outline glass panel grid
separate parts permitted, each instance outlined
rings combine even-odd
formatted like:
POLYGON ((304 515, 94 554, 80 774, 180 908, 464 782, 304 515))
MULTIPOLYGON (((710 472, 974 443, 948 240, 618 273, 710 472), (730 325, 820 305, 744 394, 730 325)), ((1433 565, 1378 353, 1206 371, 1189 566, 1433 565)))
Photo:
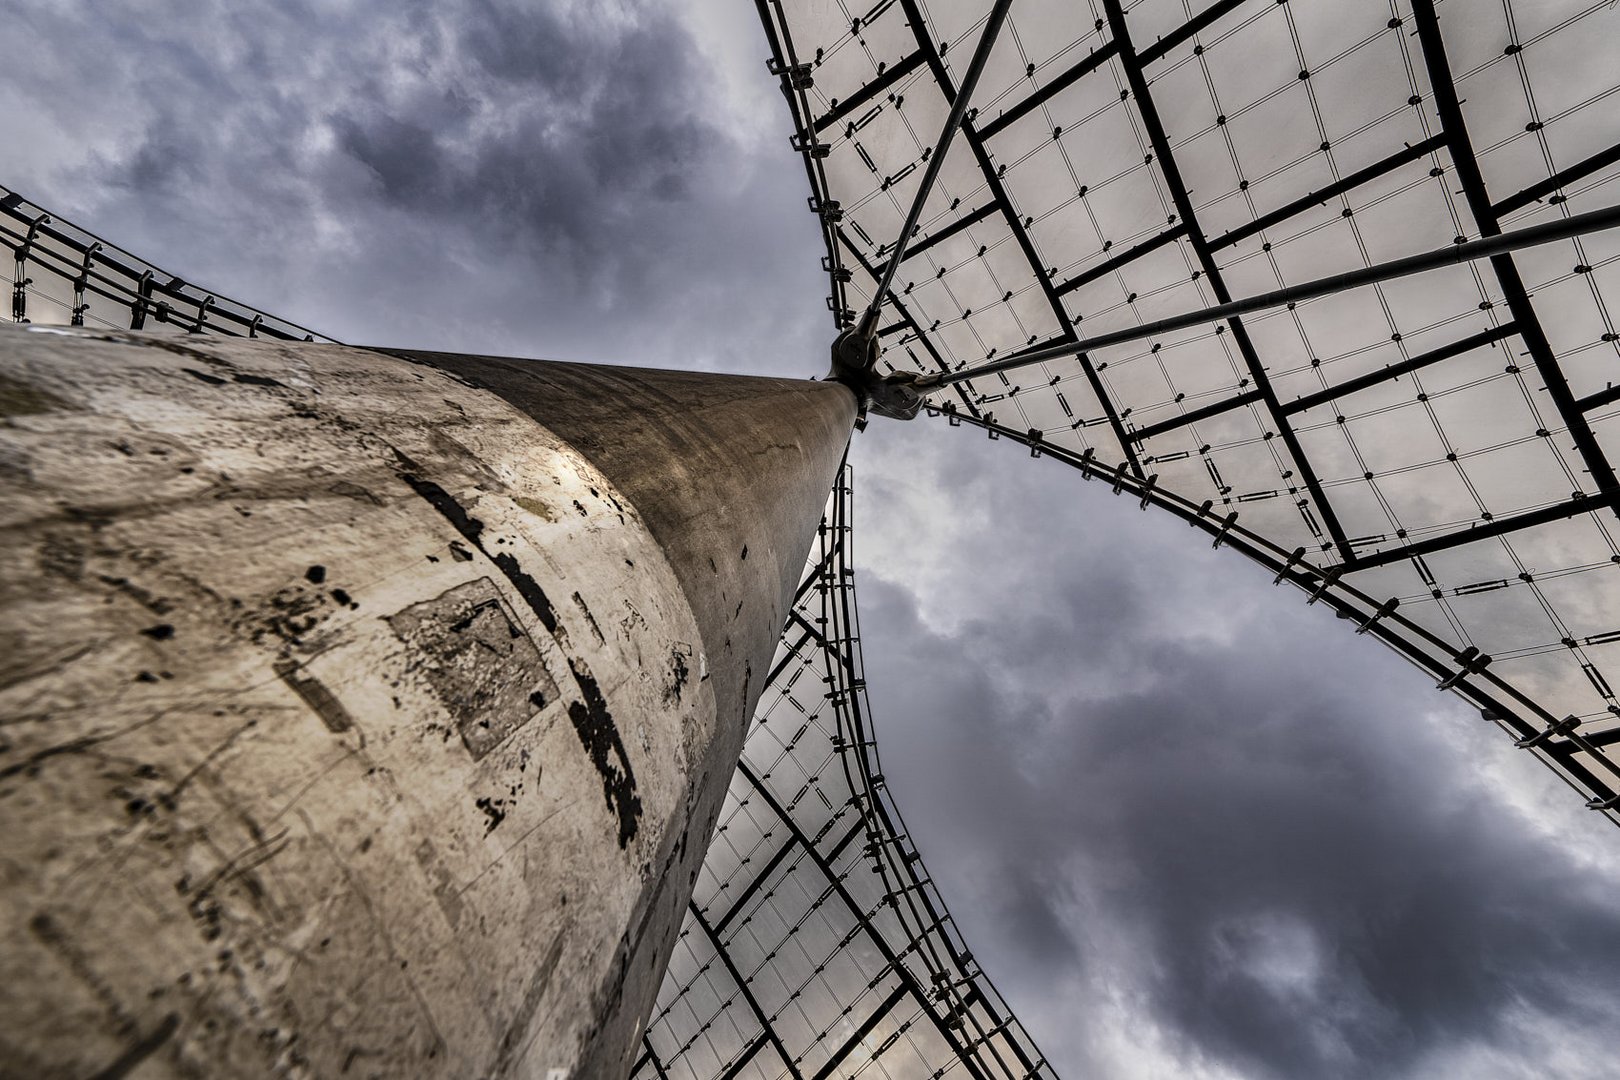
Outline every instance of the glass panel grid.
POLYGON ((905 1077, 965 1076, 991 1078, 1053 1075, 962 942, 886 791, 867 708, 854 594, 850 474, 846 468, 831 501, 745 747, 680 939, 709 949, 707 964, 677 949, 634 1076, 905 1077), (741 1032, 718 1054, 710 1045, 716 1030, 741 1032), (714 971, 736 972, 729 985, 715 989, 714 971), (758 1028, 761 1016, 770 1034, 746 1038, 758 1028), (720 1013, 736 1014, 731 1026, 721 1024, 720 1013))
MULTIPOLYGON (((1620 74, 1604 49, 1620 30, 1620 11, 1605 0, 1507 0, 1486 10, 1425 0, 1322 6, 1259 0, 1091 0, 1081 5, 1014 5, 883 308, 885 363, 891 370, 956 371, 1056 343, 1073 341, 1615 203, 1620 154, 1613 114, 1620 74)), ((979 377, 936 391, 930 412, 1017 439, 1231 538, 1319 601, 1330 596, 1369 629, 1461 692, 1617 821, 1620 654, 1605 648, 1620 560, 1616 541, 1620 343, 1612 308, 1620 272, 1620 234, 1610 230, 979 377)), ((805 53, 877 35, 910 59, 905 94, 871 100, 872 114, 945 113, 983 12, 938 0, 895 0, 842 20, 811 20, 812 0, 770 0, 766 20, 805 53)), ((852 305, 866 304, 898 238, 870 223, 833 223, 828 261, 852 305)), ((867 176, 887 176, 929 152, 926 125, 895 160, 856 130, 829 151, 824 201, 854 200, 871 187, 841 188, 842 158, 860 157, 867 176)), ((845 95, 841 74, 810 65, 804 73, 825 101, 845 95)))

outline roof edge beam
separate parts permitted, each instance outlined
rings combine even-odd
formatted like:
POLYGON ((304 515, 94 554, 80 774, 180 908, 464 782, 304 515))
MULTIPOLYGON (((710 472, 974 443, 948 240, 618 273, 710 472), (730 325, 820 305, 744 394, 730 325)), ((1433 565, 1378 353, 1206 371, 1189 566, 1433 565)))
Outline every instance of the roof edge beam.
POLYGON ((1170 51, 1242 4, 1245 0, 1219 0, 1170 33, 1160 38, 1151 46, 1139 54, 1138 59, 1144 66, 1160 59, 1170 51))
POLYGON ((829 111, 814 122, 813 130, 818 135, 878 96, 922 65, 924 61, 920 49, 909 54, 889 67, 851 96, 835 103, 829 111))
POLYGON ((1620 204, 1588 213, 1444 247, 1395 260, 1324 277, 1100 335, 1041 347, 969 368, 918 377, 915 386, 928 390, 1022 367, 1274 307, 1278 307, 1358 287, 1590 233, 1620 227, 1620 204))
POLYGON ((1570 166, 1529 187, 1494 204, 1491 211, 1498 216, 1509 214, 1539 200, 1569 184, 1620 160, 1620 142, 1570 166))
MULTIPOLYGON (((1512 256, 1505 251, 1492 256, 1493 270, 1548 396, 1569 431, 1581 459, 1600 490, 1611 494, 1620 493, 1620 480, 1579 407, 1540 323, 1512 256)), ((1469 209, 1482 237, 1494 237, 1502 233, 1462 113, 1433 0, 1412 0, 1412 10, 1424 64, 1429 76, 1435 107, 1447 134, 1450 154, 1469 209)))
POLYGON ((1411 162, 1418 160, 1445 145, 1447 137, 1442 133, 1421 141, 1352 173, 1331 185, 1305 195, 1254 220, 1209 241, 1210 250, 1216 251, 1235 244, 1271 226, 1282 222, 1411 162))
POLYGON ((1117 52, 1117 43, 1110 41, 1091 52, 1083 59, 1065 70, 993 119, 985 123, 978 132, 981 139, 989 139, 1035 109, 1103 64, 1117 52))

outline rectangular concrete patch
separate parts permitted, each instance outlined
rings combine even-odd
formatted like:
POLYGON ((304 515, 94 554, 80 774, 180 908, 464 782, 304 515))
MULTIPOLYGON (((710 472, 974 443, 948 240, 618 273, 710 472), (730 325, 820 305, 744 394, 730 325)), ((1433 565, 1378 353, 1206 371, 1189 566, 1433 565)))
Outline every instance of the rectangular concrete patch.
POLYGON ((556 684, 545 668, 537 648, 509 612, 492 580, 486 577, 455 587, 432 599, 408 607, 387 619, 394 633, 414 651, 408 670, 421 671, 456 724, 465 746, 475 760, 482 758, 558 696, 556 684))

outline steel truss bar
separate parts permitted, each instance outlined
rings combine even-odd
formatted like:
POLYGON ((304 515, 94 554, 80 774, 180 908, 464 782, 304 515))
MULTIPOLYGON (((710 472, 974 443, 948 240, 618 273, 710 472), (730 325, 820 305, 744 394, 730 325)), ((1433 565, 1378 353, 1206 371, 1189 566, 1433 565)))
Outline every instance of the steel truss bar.
POLYGON ((1169 34, 1162 37, 1138 55, 1138 62, 1145 65, 1155 62, 1200 31, 1241 5, 1245 0, 1219 0, 1169 34))
MULTIPOLYGON (((1306 561, 1298 551, 1291 553, 1237 523, 1235 513, 1224 517, 1212 512, 1209 502, 1201 505, 1096 460, 1093 456, 1042 442, 1038 433, 1025 433, 984 418, 961 415, 948 405, 928 407, 927 412, 978 428, 1049 457, 1092 478, 1110 483, 1117 493, 1146 501, 1215 537, 1217 544, 1231 547, 1276 575, 1277 584, 1287 581, 1375 637, 1442 682, 1517 739, 1531 739, 1559 721, 1528 696, 1486 668, 1459 668, 1455 648, 1432 632, 1344 580, 1348 570, 1342 566, 1325 569, 1306 561)), ((1576 745, 1567 741, 1532 744, 1531 750, 1554 767, 1555 775, 1588 800, 1586 804, 1620 825, 1620 803, 1615 800, 1620 783, 1606 782, 1570 755, 1576 745)), ((1617 767, 1605 757, 1596 760, 1611 772, 1617 767)))
MULTIPOLYGON (((972 1077, 1043 1075, 1040 1058, 957 938, 931 894, 926 873, 895 816, 884 814, 885 791, 872 744, 861 722, 864 689, 850 562, 849 483, 847 471, 836 486, 781 639, 797 648, 817 676, 789 690, 802 718, 830 704, 837 730, 824 727, 806 759, 795 748, 809 723, 787 738, 786 752, 805 769, 807 780, 789 804, 779 801, 770 776, 784 732, 766 740, 770 765, 744 754, 735 784, 752 784, 754 793, 733 787, 733 798, 749 804, 754 830, 747 857, 719 887, 702 889, 693 900, 722 948, 729 948, 740 974, 762 965, 803 989, 776 960, 808 913, 823 908, 827 925, 800 944, 817 977, 838 955, 873 957, 857 961, 872 993, 855 1024, 883 998, 898 995, 879 1009, 865 1040, 849 1051, 848 1028, 833 1015, 817 1021, 807 1040, 785 1013, 777 1016, 782 1044, 806 1076, 822 1066, 827 1053, 843 1072, 871 1055, 885 1016, 904 1031, 933 1026, 914 1049, 932 1069, 950 1068, 972 1077), (756 924, 760 912, 772 913, 762 958, 745 928, 756 924), (913 999, 919 1007, 894 1011, 902 999, 913 999), (838 765, 824 759, 827 738, 838 765), (784 939, 775 918, 789 927, 784 939)), ((685 983, 654 1022, 682 1044, 661 1067, 667 1072, 683 1072, 683 1057, 703 1028, 672 1018, 669 1009, 695 984, 685 983)), ((752 1075, 767 1059, 755 1056, 769 1040, 763 1033, 730 1060, 731 1072, 752 1075)), ((743 1023, 747 998, 731 993, 727 1008, 743 1023)), ((653 1075, 652 1056, 643 1052, 638 1075, 653 1075)), ((885 1034, 880 1049, 896 1041, 885 1034)))
MULTIPOLYGON (((1040 286, 1064 338, 1070 341, 1077 340, 1074 322, 1061 300, 1055 293, 1049 275, 1012 203, 997 169, 985 149, 983 141, 970 121, 964 124, 964 139, 974 154, 982 175, 1012 234, 1040 286)), ((1100 404, 1111 431, 1125 454, 1128 466, 1138 476, 1143 475, 1134 445, 1128 439, 1117 408, 1094 366, 1084 351, 1076 351, 1078 361, 1092 391, 1100 404)), ((900 0, 918 46, 926 51, 930 67, 942 88, 949 94, 951 85, 949 75, 927 34, 926 21, 916 0, 900 0)))
MULTIPOLYGON (((849 739, 840 758, 847 784, 869 839, 870 853, 889 904, 910 941, 901 955, 914 952, 936 983, 956 973, 966 989, 954 1003, 946 993, 940 999, 962 1024, 968 1050, 982 1045, 998 1070, 1011 1074, 1011 1068, 990 1036, 1010 1025, 977 981, 984 976, 972 974, 972 961, 944 931, 949 919, 936 904, 913 868, 916 857, 904 852, 905 828, 887 805, 882 778, 876 771, 876 748, 867 734, 863 716, 864 681, 861 675, 854 599, 847 575, 830 568, 820 593, 822 617, 816 621, 827 628, 824 654, 832 689, 829 697, 838 719, 839 732, 849 739), (974 1003, 986 1013, 994 1026, 986 1031, 974 1003), (898 884, 890 876, 890 847, 900 858, 893 868, 898 884)), ((850 529, 848 487, 842 483, 830 511, 830 531, 845 539, 846 567, 850 529)), ((1026 1074, 1039 1068, 1015 1037, 1006 1043, 1026 1074)), ((855 833, 854 829, 827 857, 829 865, 855 833)))
POLYGON ((1073 291, 1176 240, 1187 233, 1187 226, 1184 221, 1138 244, 1127 250, 1083 271, 1071 278, 1054 286, 1054 292, 1061 296, 1073 291))
POLYGON ((1117 50, 1116 44, 1111 41, 1100 46, 1078 62, 1065 70, 1023 99, 983 125, 978 132, 980 138, 987 140, 1041 105, 1100 66, 1113 56, 1117 50))
POLYGON ((1576 405, 1583 412, 1588 412, 1614 402, 1620 399, 1620 386, 1610 385, 1605 389, 1586 396, 1577 400, 1576 405))
MULTIPOLYGON (((965 216, 908 246, 903 253, 902 260, 909 259, 954 236, 997 212, 997 205, 992 202, 984 205, 965 216)), ((883 269, 887 270, 887 263, 883 269)))
MULTIPOLYGON (((695 921, 709 939, 716 953, 763 1030, 763 1034, 773 1046, 794 1080, 802 1080, 802 1076, 782 1043, 773 1026, 751 991, 748 981, 742 976, 717 932, 710 927, 701 910, 695 902, 689 902, 689 911, 695 921)), ((759 1047, 761 1041, 757 1041, 740 1056, 737 1065, 741 1065, 751 1058, 759 1047)))
MULTIPOLYGON (((961 997, 959 1018, 979 1032, 967 1046, 984 1046, 999 1068, 1011 1072, 999 1048, 989 1040, 994 1033, 1008 1028, 1010 1017, 1003 1017, 970 973, 972 961, 944 931, 949 919, 926 890, 931 881, 911 868, 916 858, 905 853, 903 846, 906 834, 897 809, 891 810, 877 765, 875 742, 868 737, 863 710, 864 682, 859 669, 858 629, 852 588, 836 580, 822 591, 823 615, 829 634, 828 668, 834 687, 832 699, 841 731, 848 730, 851 753, 840 755, 847 781, 868 828, 878 872, 894 912, 911 937, 911 946, 936 981, 953 970, 962 974, 968 989, 961 997), (884 852, 891 845, 901 856, 894 875, 904 883, 891 881, 884 852), (977 1001, 995 1025, 987 1032, 971 1007, 977 1001), (858 779, 849 769, 853 757, 858 779), (907 913, 917 924, 907 925, 907 913)), ((840 495, 831 511, 835 530, 848 534, 849 498, 840 495)), ((1006 1043, 1027 1075, 1039 1068, 1016 1038, 1006 1043)))
POLYGON ((825 650, 832 651, 833 645, 827 639, 824 633, 812 625, 796 608, 789 611, 789 621, 800 626, 804 633, 811 637, 825 650))
POLYGON ((764 883, 796 848, 795 842, 791 837, 785 841, 762 869, 757 872, 744 890, 714 925, 715 935, 723 934, 725 930, 764 883))
MULTIPOLYGON (((1141 65, 1136 56, 1120 0, 1102 0, 1111 32, 1119 45, 1119 59, 1160 170, 1182 224, 1187 228, 1189 243, 1217 301, 1225 304, 1232 299, 1210 248, 1199 228, 1191 197, 1176 162, 1141 65)), ((1292 428, 1282 415, 1267 371, 1240 319, 1231 315, 1226 319, 1236 346, 1298 474, 1300 482, 1315 503, 1325 529, 1343 554, 1349 555, 1348 538, 1292 428)))
MULTIPOLYGON (((854 920, 879 952, 886 964, 911 991, 919 1002, 927 1002, 926 993, 885 938, 868 920, 843 881, 827 860, 807 837, 746 761, 740 761, 739 772, 762 798, 773 813, 787 825, 795 838, 826 879, 831 890, 839 897, 854 920)), ((976 1080, 987 1080, 953 1030, 945 1026, 931 1009, 924 1007, 924 1013, 930 1017, 936 1030, 976 1080)))
POLYGON ((1568 184, 1596 172, 1605 167, 1620 161, 1620 144, 1616 144, 1560 171, 1544 180, 1498 202, 1492 206, 1493 213, 1499 217, 1515 211, 1559 190, 1568 184))
POLYGON ((1503 517, 1426 539, 1414 541, 1370 555, 1353 557, 1344 564, 1344 572, 1361 571, 1447 550, 1482 539, 1509 534, 1527 528, 1569 518, 1584 513, 1615 507, 1620 501, 1620 493, 1603 493, 1596 495, 1577 494, 1568 500, 1538 509, 1503 517))
POLYGON ((1130 438, 1138 444, 1173 430, 1182 428, 1261 400, 1263 395, 1257 390, 1249 390, 1238 395, 1189 410, 1182 414, 1131 431, 1130 438))
MULTIPOLYGON (((742 893, 733 901, 719 920, 713 924, 713 933, 717 936, 723 934, 730 923, 743 912, 747 904, 771 877, 785 859, 802 848, 795 835, 790 834, 763 868, 752 877, 742 893)), ((829 864, 836 861, 851 842, 864 832, 866 826, 857 813, 856 819, 827 853, 825 857, 829 864)), ((834 823, 842 811, 833 818, 834 823)))
POLYGON ((915 51, 888 68, 850 97, 834 103, 830 111, 814 122, 814 130, 817 135, 835 125, 923 65, 924 59, 920 51, 915 51))
POLYGON ((873 297, 859 324, 858 331, 862 337, 871 337, 876 328, 880 312, 899 264, 903 260, 907 244, 919 221, 923 208, 936 181, 951 143, 965 116, 971 98, 1010 7, 1012 0, 996 0, 932 153, 910 208, 894 245, 894 253, 886 265, 873 297))
POLYGON ((668 1080, 668 1074, 664 1067, 663 1063, 655 1051, 645 1033, 642 1039, 643 1053, 630 1070, 630 1075, 634 1075, 639 1071, 643 1064, 651 1063, 660 1080, 668 1080))
POLYGON ((1362 390, 1510 337, 1518 331, 1517 325, 1511 322, 1448 344, 1322 390, 1283 404, 1282 409, 1285 414, 1290 415, 1323 405, 1362 390))
POLYGON ((1210 250, 1216 251, 1235 244, 1265 229, 1282 222, 1407 164, 1419 160, 1444 146, 1446 142, 1445 134, 1438 134, 1386 157, 1348 175, 1318 191, 1311 192, 1242 226, 1209 240, 1210 250))
POLYGON ((921 389, 931 389, 1025 366, 1198 325, 1428 271, 1620 226, 1620 206, 1614 206, 1438 249, 1302 283, 1089 338, 1048 346, 957 371, 920 376, 914 385, 921 389))
POLYGON ((801 634, 798 640, 788 645, 788 653, 772 669, 768 674, 761 692, 766 688, 770 687, 793 660, 802 658, 799 653, 799 649, 812 637, 808 631, 801 634))
POLYGON ((820 575, 842 554, 842 539, 834 541, 813 572, 802 581, 795 593, 793 601, 795 605, 816 585, 820 575))
POLYGON ((813 1080, 827 1080, 861 1044, 866 1037, 906 996, 909 991, 903 983, 895 989, 866 1019, 833 1054, 815 1075, 813 1080))
MULTIPOLYGON (((1494 273, 1549 397, 1569 431, 1586 466, 1600 490, 1607 493, 1620 492, 1620 482, 1584 414, 1579 409, 1562 370, 1545 335, 1513 259, 1506 249, 1491 258, 1494 273)), ((1450 153, 1467 202, 1482 237, 1495 238, 1502 234, 1463 118, 1433 0, 1411 0, 1418 37, 1438 113, 1447 134, 1450 153)))

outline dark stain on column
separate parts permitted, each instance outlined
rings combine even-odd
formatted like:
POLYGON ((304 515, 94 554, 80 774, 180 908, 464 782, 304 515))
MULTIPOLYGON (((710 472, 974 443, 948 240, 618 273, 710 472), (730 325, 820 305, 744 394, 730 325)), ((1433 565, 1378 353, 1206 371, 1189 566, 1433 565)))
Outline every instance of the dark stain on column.
POLYGON ((281 660, 274 663, 273 667, 276 673, 289 688, 315 712, 332 733, 341 733, 354 728, 353 720, 341 703, 324 684, 312 676, 300 673, 300 664, 289 660, 281 660))
POLYGON ((569 704, 569 715, 574 727, 598 772, 602 775, 604 792, 609 808, 618 817, 618 843, 622 850, 636 834, 643 804, 636 793, 636 782, 621 738, 596 681, 582 661, 570 658, 569 667, 585 700, 569 704))
MULTIPOLYGON (((637 834, 642 805, 626 750, 601 689, 585 662, 571 653, 552 606, 542 588, 509 553, 491 553, 482 542, 484 524, 470 514, 444 487, 406 471, 400 477, 420 496, 431 504, 453 527, 501 570, 544 626, 568 655, 568 664, 582 700, 569 703, 570 719, 595 768, 601 775, 608 808, 617 817, 619 846, 624 849, 637 834)), ((407 468, 416 468, 415 463, 395 449, 395 453, 407 468)))
POLYGON ((167 1015, 153 1031, 139 1040, 105 1068, 95 1074, 92 1080, 122 1080, 173 1036, 180 1026, 179 1015, 171 1013, 167 1015))
POLYGON ((514 557, 505 553, 491 553, 481 542, 484 525, 479 519, 471 517, 455 498, 438 484, 407 473, 401 477, 414 491, 432 505, 470 542, 495 564, 513 585, 549 633, 556 634, 558 624, 553 607, 538 583, 522 569, 514 557))

